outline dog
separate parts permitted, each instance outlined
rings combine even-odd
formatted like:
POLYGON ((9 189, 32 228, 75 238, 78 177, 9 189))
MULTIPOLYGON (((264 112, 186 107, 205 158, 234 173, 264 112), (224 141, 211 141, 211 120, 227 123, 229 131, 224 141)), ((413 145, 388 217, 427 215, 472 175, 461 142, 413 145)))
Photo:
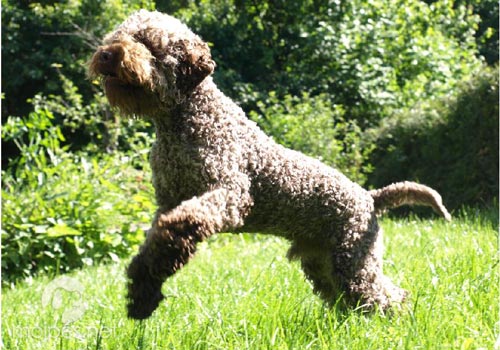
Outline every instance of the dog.
POLYGON ((382 231, 377 222, 377 215, 385 209, 406 204, 417 204, 430 206, 447 220, 451 218, 438 193, 429 187, 412 182, 401 182, 376 190, 365 190, 338 171, 312 158, 277 144, 246 117, 241 108, 217 88, 211 76, 216 66, 207 44, 180 21, 166 14, 141 10, 132 15, 105 37, 89 62, 89 78, 101 80, 109 103, 125 115, 147 118, 155 124, 156 138, 150 157, 156 198, 158 208, 145 241, 128 267, 128 314, 131 318, 144 319, 150 316, 163 298, 161 287, 164 281, 185 265, 194 254, 198 243, 219 232, 256 232, 281 236, 291 242, 288 258, 298 260, 314 291, 328 303, 335 303, 341 296, 346 304, 369 310, 386 310, 403 302, 408 293, 394 284, 382 273, 382 231))

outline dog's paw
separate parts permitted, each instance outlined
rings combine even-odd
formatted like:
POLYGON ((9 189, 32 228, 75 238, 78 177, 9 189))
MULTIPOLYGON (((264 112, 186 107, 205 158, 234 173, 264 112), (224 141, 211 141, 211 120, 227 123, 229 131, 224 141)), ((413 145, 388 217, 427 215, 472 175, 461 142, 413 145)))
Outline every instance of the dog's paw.
POLYGON ((409 292, 390 283, 385 287, 383 296, 377 300, 379 310, 385 313, 392 313, 397 312, 402 310, 405 303, 409 295, 409 292))
POLYGON ((128 317, 134 319, 139 320, 143 320, 149 318, 162 300, 165 298, 160 292, 154 292, 149 295, 146 299, 129 299, 129 302, 127 306, 128 313, 128 317))
POLYGON ((164 298, 161 292, 161 287, 162 283, 161 279, 156 278, 152 276, 148 268, 144 263, 141 255, 137 255, 132 261, 127 270, 127 274, 129 279, 128 286, 128 302, 127 306, 128 310, 128 317, 140 320, 150 317, 159 304, 164 298))

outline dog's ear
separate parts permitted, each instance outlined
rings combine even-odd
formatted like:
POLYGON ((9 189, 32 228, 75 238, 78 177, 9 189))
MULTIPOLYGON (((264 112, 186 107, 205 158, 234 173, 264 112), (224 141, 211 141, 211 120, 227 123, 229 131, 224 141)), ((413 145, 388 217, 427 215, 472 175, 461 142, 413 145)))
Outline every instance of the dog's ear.
POLYGON ((178 89, 185 93, 192 90, 214 71, 216 65, 211 56, 210 50, 207 44, 197 37, 193 40, 186 41, 182 40, 177 43, 177 49, 181 54, 178 58, 178 63, 176 69, 176 84, 178 89))

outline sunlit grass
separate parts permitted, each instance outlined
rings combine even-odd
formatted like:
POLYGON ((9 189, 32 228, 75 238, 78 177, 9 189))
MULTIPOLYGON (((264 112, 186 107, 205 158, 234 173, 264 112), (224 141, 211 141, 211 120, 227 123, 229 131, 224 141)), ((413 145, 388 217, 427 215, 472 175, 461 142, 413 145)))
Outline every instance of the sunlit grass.
POLYGON ((201 245, 196 258, 164 285, 164 293, 167 297, 151 318, 144 322, 129 321, 125 314, 125 263, 89 268, 69 275, 84 288, 82 293, 61 291, 62 306, 51 304, 42 306, 42 296, 50 282, 49 278, 40 278, 11 290, 2 290, 2 336, 4 349, 493 349, 498 330, 498 282, 499 276, 496 221, 465 211, 459 219, 449 223, 439 220, 382 220, 387 245, 385 271, 396 283, 411 292, 411 298, 402 311, 391 315, 364 315, 354 311, 343 312, 325 307, 311 292, 309 284, 305 281, 297 263, 289 263, 286 259, 287 242, 271 236, 220 235, 201 245), (87 305, 83 316, 67 324, 62 323, 62 315, 66 310, 87 305))

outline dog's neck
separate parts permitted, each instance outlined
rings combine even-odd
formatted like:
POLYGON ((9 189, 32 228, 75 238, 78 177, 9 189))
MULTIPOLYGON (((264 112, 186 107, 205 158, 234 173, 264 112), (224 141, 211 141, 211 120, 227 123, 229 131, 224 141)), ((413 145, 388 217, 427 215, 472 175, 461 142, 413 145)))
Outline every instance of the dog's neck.
POLYGON ((203 118, 211 115, 209 108, 212 101, 220 99, 220 96, 224 94, 217 88, 211 77, 208 77, 203 81, 184 99, 167 110, 164 110, 151 117, 155 126, 157 135, 186 132, 185 128, 191 123, 199 124, 200 114, 196 112, 204 106, 207 106, 207 112, 202 114, 203 118))

